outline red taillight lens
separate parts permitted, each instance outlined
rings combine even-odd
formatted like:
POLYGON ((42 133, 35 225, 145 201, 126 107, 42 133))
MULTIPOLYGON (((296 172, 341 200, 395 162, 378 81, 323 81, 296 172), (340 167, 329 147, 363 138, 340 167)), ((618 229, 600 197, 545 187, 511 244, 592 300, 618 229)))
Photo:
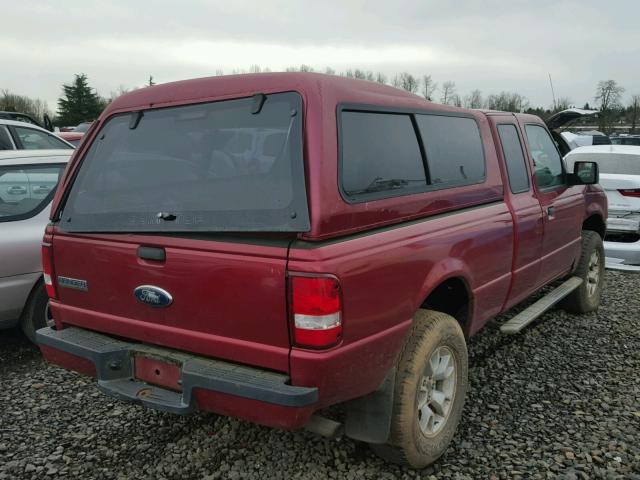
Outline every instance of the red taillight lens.
POLYGON ((54 281, 54 276, 52 256, 52 246, 44 244, 42 246, 42 257, 43 271, 44 281, 47 293, 50 298, 55 299, 56 297, 56 291, 54 281))
POLYGON ((296 345, 318 348, 333 346, 338 342, 342 333, 341 308, 341 296, 340 285, 337 279, 329 277, 315 277, 291 276, 290 281, 291 296, 292 304, 294 341, 296 345))
POLYGON ((627 197, 631 197, 640 198, 640 189, 620 189, 618 190, 620 194, 627 197))

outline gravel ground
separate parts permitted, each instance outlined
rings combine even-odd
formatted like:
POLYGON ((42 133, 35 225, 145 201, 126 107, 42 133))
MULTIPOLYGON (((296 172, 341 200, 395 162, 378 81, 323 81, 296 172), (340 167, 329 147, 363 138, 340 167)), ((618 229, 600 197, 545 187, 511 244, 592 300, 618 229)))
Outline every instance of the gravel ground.
POLYGON ((345 438, 326 440, 305 432, 283 432, 208 414, 178 417, 120 403, 101 395, 89 379, 44 364, 39 354, 16 330, 0 334, 0 479, 80 478, 84 479, 347 478, 443 478, 462 479, 491 478, 640 479, 640 277, 607 272, 607 294, 599 313, 576 317, 555 309, 521 335, 506 338, 497 332, 502 318, 490 324, 470 342, 470 389, 462 421, 453 444, 437 464, 420 472, 386 464, 374 456, 366 446, 345 438))

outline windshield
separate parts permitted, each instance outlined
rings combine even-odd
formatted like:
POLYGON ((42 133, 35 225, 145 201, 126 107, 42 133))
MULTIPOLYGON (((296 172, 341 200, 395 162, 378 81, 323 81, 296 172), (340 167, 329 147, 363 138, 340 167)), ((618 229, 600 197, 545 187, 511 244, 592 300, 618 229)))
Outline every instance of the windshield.
POLYGON ((98 134, 84 159, 63 211, 61 227, 68 231, 114 232, 189 231, 308 231, 309 223, 304 180, 302 145, 302 99, 297 93, 282 93, 234 100, 129 113, 111 118, 98 134))
POLYGON ((604 174, 617 174, 640 175, 640 151, 638 155, 622 153, 615 153, 577 153, 568 155, 566 159, 568 169, 573 171, 573 164, 577 161, 588 161, 597 162, 599 169, 599 173, 604 174))

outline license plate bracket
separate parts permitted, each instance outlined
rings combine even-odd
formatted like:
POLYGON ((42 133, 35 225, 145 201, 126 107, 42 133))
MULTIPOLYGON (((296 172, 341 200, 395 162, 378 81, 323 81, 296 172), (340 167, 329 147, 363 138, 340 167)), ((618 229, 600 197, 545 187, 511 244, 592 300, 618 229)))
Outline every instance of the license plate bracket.
POLYGON ((134 375, 136 379, 141 380, 152 385, 157 385, 175 391, 182 391, 182 383, 181 379, 182 373, 182 368, 180 364, 155 357, 138 354, 134 356, 134 375))

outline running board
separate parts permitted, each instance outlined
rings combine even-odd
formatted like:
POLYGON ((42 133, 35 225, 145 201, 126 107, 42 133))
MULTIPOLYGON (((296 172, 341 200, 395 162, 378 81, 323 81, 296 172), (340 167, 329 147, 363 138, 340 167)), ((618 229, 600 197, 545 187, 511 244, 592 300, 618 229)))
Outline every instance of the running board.
POLYGON ((510 335, 518 333, 528 325, 543 314, 553 306, 572 292, 582 284, 583 280, 578 277, 571 277, 552 291, 509 320, 500 327, 501 332, 505 334, 510 335))

